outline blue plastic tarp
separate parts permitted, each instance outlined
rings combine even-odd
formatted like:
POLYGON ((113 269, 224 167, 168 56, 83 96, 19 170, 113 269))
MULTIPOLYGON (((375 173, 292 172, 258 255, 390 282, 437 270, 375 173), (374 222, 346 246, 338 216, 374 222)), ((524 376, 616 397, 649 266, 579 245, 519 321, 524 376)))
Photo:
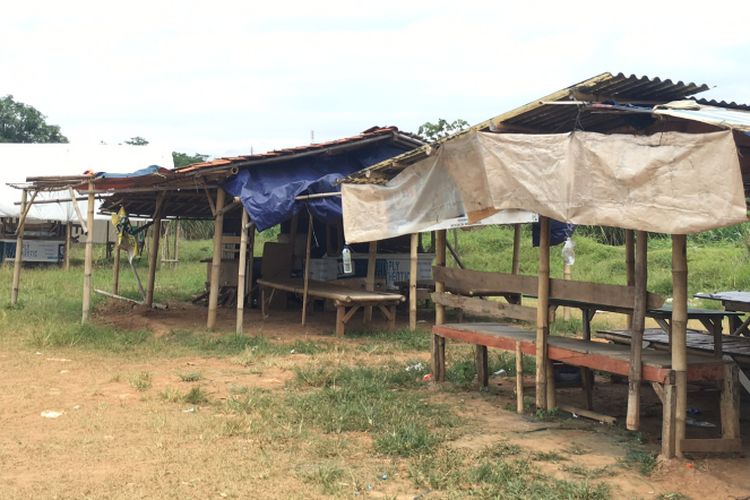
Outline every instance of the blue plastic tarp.
POLYGON ((352 151, 333 156, 326 155, 282 161, 245 168, 225 182, 223 186, 226 192, 233 197, 239 197, 259 231, 266 229, 287 220, 306 206, 316 219, 332 223, 340 220, 342 214, 340 197, 336 196, 300 201, 294 199, 300 195, 307 194, 337 192, 341 190, 336 181, 341 178, 403 152, 407 149, 390 144, 377 143, 352 151))
POLYGON ((129 173, 116 173, 98 172, 94 175, 96 179, 119 179, 140 177, 155 174, 162 170, 161 166, 155 165, 151 165, 151 166, 143 168, 133 172, 129 173))

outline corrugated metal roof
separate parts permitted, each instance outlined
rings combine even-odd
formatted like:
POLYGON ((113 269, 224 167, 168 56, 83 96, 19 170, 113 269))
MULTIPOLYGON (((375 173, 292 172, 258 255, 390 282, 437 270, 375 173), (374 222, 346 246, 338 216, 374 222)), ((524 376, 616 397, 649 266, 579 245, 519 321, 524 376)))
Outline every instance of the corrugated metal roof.
POLYGON ((289 160, 300 157, 329 153, 345 150, 351 147, 356 147, 364 143, 386 140, 390 138, 409 147, 418 147, 424 142, 415 135, 399 131, 396 126, 373 127, 354 136, 318 143, 314 143, 257 154, 220 158, 205 162, 192 164, 175 170, 182 174, 210 170, 225 167, 232 167, 249 166, 282 160, 289 160))
MULTIPOLYGON (((470 129, 483 131, 529 133, 560 133, 575 130, 584 130, 602 132, 633 132, 646 129, 657 121, 649 113, 623 112, 622 105, 650 109, 655 105, 689 98, 698 93, 709 90, 709 85, 633 75, 602 73, 475 125, 470 129), (592 102, 616 105, 610 108, 591 106, 592 102)), ((429 155, 435 147, 464 132, 442 140, 432 146, 424 146, 382 162, 348 178, 345 182, 366 182, 375 183, 384 182, 409 165, 429 155)))

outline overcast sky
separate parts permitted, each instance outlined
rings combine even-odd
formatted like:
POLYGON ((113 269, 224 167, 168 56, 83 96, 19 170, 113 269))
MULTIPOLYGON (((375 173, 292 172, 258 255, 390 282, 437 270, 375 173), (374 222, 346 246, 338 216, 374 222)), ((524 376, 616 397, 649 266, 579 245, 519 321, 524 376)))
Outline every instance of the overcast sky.
POLYGON ((131 0, 127 2, 28 1, 5 2, 0 12, 0 95, 10 94, 42 111, 74 143, 117 143, 136 135, 179 151, 221 156, 309 143, 312 129, 317 142, 352 135, 375 125, 394 125, 411 132, 427 120, 463 118, 472 124, 605 71, 693 81, 715 86, 706 97, 750 103, 750 1, 715 1, 695 7, 688 3, 653 0, 621 2, 448 1, 269 1, 259 2, 131 0))

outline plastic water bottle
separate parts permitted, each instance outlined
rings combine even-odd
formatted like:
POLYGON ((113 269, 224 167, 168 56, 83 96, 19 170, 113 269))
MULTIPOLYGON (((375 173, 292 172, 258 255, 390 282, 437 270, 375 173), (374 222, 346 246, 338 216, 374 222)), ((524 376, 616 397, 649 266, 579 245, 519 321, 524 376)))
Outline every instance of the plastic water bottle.
POLYGON ((575 262, 575 243, 568 237, 565 242, 562 248, 562 252, 563 260, 565 265, 572 266, 575 262))
POLYGON ((345 275, 349 275, 353 274, 352 258, 351 253, 351 249, 347 246, 345 246, 342 251, 343 272, 345 275))

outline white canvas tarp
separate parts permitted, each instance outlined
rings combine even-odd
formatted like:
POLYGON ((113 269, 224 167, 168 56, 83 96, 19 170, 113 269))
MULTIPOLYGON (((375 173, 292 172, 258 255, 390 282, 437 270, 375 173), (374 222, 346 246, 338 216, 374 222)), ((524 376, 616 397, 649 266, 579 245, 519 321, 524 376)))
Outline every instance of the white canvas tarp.
POLYGON ((429 157, 409 167, 383 186, 350 184, 341 186, 346 241, 355 242, 377 240, 415 231, 455 217, 467 216, 472 223, 505 209, 533 212, 569 223, 608 226, 664 233, 685 234, 747 221, 745 200, 737 152, 731 131, 706 134, 661 133, 650 136, 581 132, 543 135, 470 132, 445 143, 434 157, 429 157))

